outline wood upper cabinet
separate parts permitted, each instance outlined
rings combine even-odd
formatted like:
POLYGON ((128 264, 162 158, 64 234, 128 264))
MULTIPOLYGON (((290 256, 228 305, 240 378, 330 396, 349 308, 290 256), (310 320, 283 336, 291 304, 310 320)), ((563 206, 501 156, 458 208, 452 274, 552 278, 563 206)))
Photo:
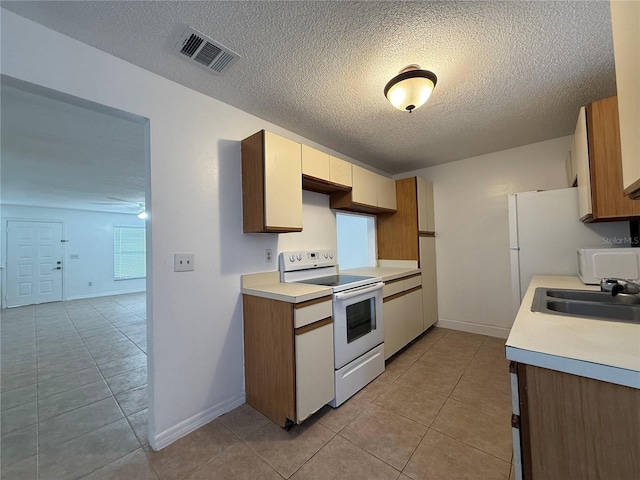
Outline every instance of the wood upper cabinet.
POLYGON ((296 304, 244 294, 243 299, 245 386, 247 403, 277 424, 284 427, 303 421, 334 398, 334 368, 332 306, 331 296, 296 304))
POLYGON ((639 138, 640 126, 640 1, 611 1, 610 4, 615 62, 617 93, 619 104, 619 116, 622 164, 623 172, 623 187, 626 194, 636 199, 640 199, 640 142, 639 138))
POLYGON ((351 164, 340 159, 331 156, 318 150, 302 144, 302 163, 303 189, 327 194, 335 192, 347 192, 351 190, 352 182, 351 164))
POLYGON ((376 221, 378 258, 390 260, 419 260, 418 241, 418 203, 416 176, 396 181, 397 211, 393 213, 379 215, 376 221))
MULTIPOLYGON (((330 204, 333 209, 352 211, 375 214, 385 212, 393 212, 396 208, 396 201, 395 182, 391 179, 382 176, 356 165, 351 165, 352 177, 352 190, 348 192, 337 192, 332 194, 330 204)), ((344 166, 343 169, 346 175, 346 169, 344 166)))
POLYGON ((569 479, 592 480, 629 480, 638 478, 640 470, 640 449, 638 443, 640 428, 640 390, 624 386, 529 365, 511 362, 513 406, 515 410, 512 417, 516 477, 525 480, 569 479))
POLYGON ((420 260, 418 242, 418 235, 434 235, 435 231, 433 200, 433 188, 431 183, 419 177, 412 177, 396 181, 397 203, 397 213, 380 215, 377 221, 377 236, 378 258, 393 260, 420 260))
POLYGON ((581 109, 574 139, 573 152, 576 156, 578 174, 579 204, 580 219, 584 222, 614 221, 640 219, 640 203, 630 199, 624 192, 623 186, 619 128, 618 105, 617 97, 611 97, 587 105, 584 111, 581 109))
POLYGON ((277 233, 302 231, 302 185, 301 144, 263 130, 242 141, 241 147, 242 155, 243 221, 243 229, 245 233, 273 232, 277 233))

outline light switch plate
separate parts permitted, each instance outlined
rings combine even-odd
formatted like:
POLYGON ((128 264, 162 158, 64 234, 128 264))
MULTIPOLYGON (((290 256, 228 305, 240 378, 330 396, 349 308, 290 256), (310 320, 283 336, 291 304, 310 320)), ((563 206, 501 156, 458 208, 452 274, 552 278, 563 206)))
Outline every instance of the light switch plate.
POLYGON ((174 272, 194 271, 194 253, 174 253, 174 272))

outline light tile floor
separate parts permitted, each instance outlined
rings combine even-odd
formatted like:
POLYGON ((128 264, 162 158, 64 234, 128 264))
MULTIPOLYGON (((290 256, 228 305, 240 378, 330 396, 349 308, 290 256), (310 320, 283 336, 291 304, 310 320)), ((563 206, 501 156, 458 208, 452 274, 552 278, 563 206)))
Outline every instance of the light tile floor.
POLYGON ((2 479, 76 479, 138 450, 147 443, 146 294, 135 294, 30 306, 2 310, 0 326, 0 403, 1 413, 0 466, 2 479))
POLYGON ((156 453, 146 445, 146 374, 143 330, 144 294, 3 311, 2 326, 2 479, 189 479, 286 479, 421 480, 455 479, 506 480, 513 478, 510 421, 511 411, 508 363, 504 356, 504 340, 438 328, 431 329, 388 362, 386 372, 338 409, 326 406, 309 420, 287 432, 245 404, 156 453))

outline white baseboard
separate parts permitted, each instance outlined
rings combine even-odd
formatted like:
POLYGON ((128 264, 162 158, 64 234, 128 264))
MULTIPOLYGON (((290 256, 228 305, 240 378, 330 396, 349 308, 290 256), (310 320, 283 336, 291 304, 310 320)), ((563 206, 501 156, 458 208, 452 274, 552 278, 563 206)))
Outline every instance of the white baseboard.
POLYGON ((151 447, 155 452, 167 446, 186 435, 205 425, 223 414, 228 412, 245 403, 245 392, 242 391, 232 397, 217 404, 166 430, 154 436, 150 443, 151 447))
POLYGON ((491 325, 478 324, 462 321, 439 318, 435 326, 439 327, 479 334, 507 339, 511 328, 491 326, 491 325))
POLYGON ((69 296, 65 297, 65 301, 77 300, 94 298, 110 296, 122 295, 145 292, 147 290, 143 288, 144 289, 138 289, 118 291, 100 293, 98 294, 77 295, 69 296))

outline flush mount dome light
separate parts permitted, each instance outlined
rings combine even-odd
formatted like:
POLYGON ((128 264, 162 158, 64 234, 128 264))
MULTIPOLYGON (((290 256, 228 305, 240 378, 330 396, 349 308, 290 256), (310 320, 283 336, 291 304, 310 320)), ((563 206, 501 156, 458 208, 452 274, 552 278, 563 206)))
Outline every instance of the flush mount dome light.
POLYGON ((387 83, 384 90, 384 94, 393 106, 400 110, 405 110, 411 112, 415 109, 423 105, 429 98, 437 82, 437 78, 435 74, 429 71, 420 69, 419 65, 413 64, 405 67, 393 78, 387 83))

